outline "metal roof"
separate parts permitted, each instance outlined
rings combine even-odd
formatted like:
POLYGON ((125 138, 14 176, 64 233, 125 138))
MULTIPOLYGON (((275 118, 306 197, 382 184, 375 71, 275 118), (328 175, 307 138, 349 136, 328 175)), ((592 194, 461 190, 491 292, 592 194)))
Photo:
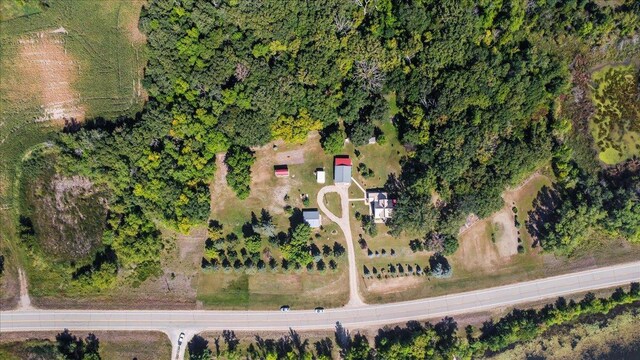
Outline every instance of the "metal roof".
POLYGON ((351 175, 352 167, 350 166, 344 166, 340 165, 334 167, 334 182, 337 183, 349 184, 351 181, 351 175))

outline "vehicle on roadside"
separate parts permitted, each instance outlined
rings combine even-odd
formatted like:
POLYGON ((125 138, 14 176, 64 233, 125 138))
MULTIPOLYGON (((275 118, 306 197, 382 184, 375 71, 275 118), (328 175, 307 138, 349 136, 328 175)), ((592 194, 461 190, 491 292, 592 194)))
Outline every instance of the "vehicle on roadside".
POLYGON ((322 307, 316 307, 314 310, 315 313, 322 313, 324 312, 324 308, 322 307))
POLYGON ((288 305, 284 305, 280 307, 280 311, 285 312, 291 311, 290 310, 290 306, 288 305))
POLYGON ((180 346, 183 342, 185 337, 185 333, 183 332, 179 335, 178 342, 178 346, 180 346))

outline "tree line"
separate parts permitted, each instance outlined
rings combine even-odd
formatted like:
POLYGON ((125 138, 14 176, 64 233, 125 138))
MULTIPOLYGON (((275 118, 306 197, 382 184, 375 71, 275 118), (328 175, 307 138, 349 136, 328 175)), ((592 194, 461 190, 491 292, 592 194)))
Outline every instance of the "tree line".
MULTIPOLYGON (((411 1, 389 0, 363 1, 317 0, 244 2, 233 1, 153 0, 143 7, 139 25, 147 38, 148 63, 143 83, 150 97, 143 110, 135 119, 92 119, 79 129, 70 128, 55 141, 61 152, 57 166, 64 174, 85 176, 110 190, 108 217, 102 243, 114 251, 118 272, 141 282, 158 271, 162 245, 158 224, 185 232, 209 218, 210 200, 209 184, 215 171, 215 153, 227 152, 228 182, 239 198, 248 197, 252 156, 249 148, 279 138, 292 143, 300 142, 308 130, 320 130, 326 152, 339 152, 345 135, 357 146, 366 143, 390 109, 383 95, 396 92, 399 113, 394 120, 403 140, 413 151, 403 164, 401 180, 394 189, 399 200, 391 225, 392 230, 455 235, 462 220, 470 211, 484 217, 500 206, 500 191, 551 158, 555 142, 550 135, 556 121, 551 114, 551 100, 568 90, 568 60, 557 52, 552 39, 560 37, 596 45, 610 38, 636 34, 640 10, 636 2, 627 0, 616 6, 599 6, 595 1, 539 2, 501 1, 411 1), (443 201, 433 207, 429 198, 435 190, 443 201)), ((295 242, 283 245, 283 252, 294 258, 305 257, 295 242)))
POLYGON ((404 326, 385 327, 378 330, 373 340, 373 347, 367 337, 359 332, 351 333, 338 322, 333 339, 329 337, 321 338, 313 343, 303 338, 293 330, 281 338, 273 339, 266 339, 256 335, 254 341, 243 344, 233 331, 224 331, 211 347, 207 340, 199 336, 194 337, 188 345, 191 360, 227 359, 238 358, 289 359, 333 359, 337 353, 342 359, 355 360, 383 360, 462 359, 478 358, 489 354, 499 352, 519 342, 529 341, 540 335, 554 326, 580 320, 583 316, 591 314, 605 314, 619 306, 629 304, 637 304, 640 299, 640 284, 632 283, 628 292, 619 287, 607 298, 598 298, 592 293, 588 293, 579 301, 570 300, 560 297, 553 304, 549 304, 539 309, 514 309, 501 318, 487 321, 480 327, 470 325, 461 330, 454 318, 446 317, 436 324, 411 321, 404 326))

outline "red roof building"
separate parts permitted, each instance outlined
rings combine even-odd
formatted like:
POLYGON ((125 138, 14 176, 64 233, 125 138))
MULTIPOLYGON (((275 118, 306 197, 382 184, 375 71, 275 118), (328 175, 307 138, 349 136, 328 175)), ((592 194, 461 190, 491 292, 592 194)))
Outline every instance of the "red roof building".
POLYGON ((352 166, 352 162, 351 162, 350 158, 346 157, 336 157, 335 160, 335 166, 352 166))
POLYGON ((276 177, 289 177, 289 171, 287 166, 286 165, 284 166, 280 166, 276 168, 275 168, 274 172, 276 177))
POLYGON ((352 163, 349 157, 336 157, 334 163, 334 183, 336 184, 349 185, 351 182, 351 177, 352 163))

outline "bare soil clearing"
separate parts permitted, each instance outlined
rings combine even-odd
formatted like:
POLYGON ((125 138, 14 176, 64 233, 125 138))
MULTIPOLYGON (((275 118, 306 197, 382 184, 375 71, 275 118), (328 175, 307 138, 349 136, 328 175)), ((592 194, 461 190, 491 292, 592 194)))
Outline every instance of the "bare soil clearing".
POLYGON ((423 279, 415 276, 406 276, 406 277, 386 279, 382 280, 374 279, 365 279, 364 281, 366 288, 367 292, 373 293, 377 295, 384 295, 384 294, 400 292, 413 287, 417 286, 423 282, 423 279))
POLYGON ((530 248, 529 236, 524 226, 519 229, 515 226, 515 216, 511 208, 515 207, 520 215, 520 223, 524 224, 524 217, 531 208, 533 200, 542 186, 550 184, 550 180, 546 176, 535 173, 516 188, 507 190, 503 194, 505 205, 503 209, 486 219, 472 221, 470 225, 462 231, 459 240, 461 246, 454 256, 464 268, 470 271, 477 269, 481 271, 493 271, 501 265, 508 264, 511 257, 517 255, 518 237, 523 240, 522 245, 526 248, 530 248), (491 241, 493 236, 495 244, 491 241))
POLYGON ((22 80, 20 85, 25 87, 25 91, 33 90, 38 96, 40 104, 44 112, 43 116, 35 121, 58 121, 66 119, 73 119, 77 121, 83 121, 85 117, 85 109, 79 94, 74 91, 73 85, 80 70, 78 64, 65 49, 66 30, 62 32, 59 28, 33 34, 19 40, 20 48, 19 61, 16 65, 17 69, 22 75, 22 80))
POLYGON ((495 235, 496 239, 495 243, 500 257, 508 257, 517 254, 518 238, 518 230, 515 225, 515 220, 512 211, 509 209, 504 209, 493 215, 491 219, 493 227, 496 231, 495 235))
POLYGON ((500 254, 496 246, 490 241, 491 227, 491 223, 485 220, 474 223, 459 239, 460 246, 453 257, 460 260, 457 262, 469 270, 474 270, 486 272, 494 270, 502 262, 500 254))
POLYGON ((294 164, 300 164, 304 163, 304 149, 290 150, 292 151, 281 152, 277 153, 275 159, 276 163, 283 164, 293 165, 294 164))

